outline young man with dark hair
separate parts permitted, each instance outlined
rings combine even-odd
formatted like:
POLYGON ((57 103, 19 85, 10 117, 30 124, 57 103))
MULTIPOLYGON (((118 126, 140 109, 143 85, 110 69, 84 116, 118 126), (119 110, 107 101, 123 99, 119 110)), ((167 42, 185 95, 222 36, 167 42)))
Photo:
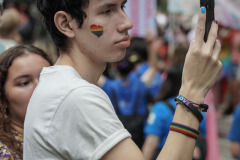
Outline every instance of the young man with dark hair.
MULTIPOLYGON (((126 48, 130 45, 128 30, 133 27, 131 22, 124 11, 125 0, 37 0, 37 5, 44 18, 44 23, 47 28, 60 52, 60 56, 54 67, 44 68, 40 76, 40 81, 33 94, 29 104, 25 121, 24 138, 24 160, 47 159, 62 159, 95 160, 99 159, 104 160, 144 160, 143 156, 141 152, 131 139, 131 135, 125 129, 117 117, 110 101, 107 96, 96 84, 100 76, 106 68, 107 63, 115 62, 121 60, 125 55, 126 48)), ((207 43, 203 41, 206 16, 206 11, 203 7, 199 13, 198 27, 196 33, 196 40, 192 42, 188 52, 183 73, 182 85, 179 93, 186 98, 197 104, 202 103, 208 91, 214 84, 219 74, 222 65, 218 58, 221 46, 218 40, 216 42, 218 25, 213 23, 207 43)), ((158 159, 177 159, 182 160, 191 159, 196 140, 182 132, 170 131, 168 138, 158 159)), ((198 112, 191 112, 182 104, 178 104, 173 121, 186 126, 192 130, 198 129, 199 123, 197 116, 198 112)))

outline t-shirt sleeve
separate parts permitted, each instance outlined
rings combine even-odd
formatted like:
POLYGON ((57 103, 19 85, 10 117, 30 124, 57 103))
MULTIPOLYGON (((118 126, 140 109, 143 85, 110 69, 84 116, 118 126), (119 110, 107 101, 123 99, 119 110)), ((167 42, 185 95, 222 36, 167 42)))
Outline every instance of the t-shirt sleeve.
POLYGON ((240 104, 239 104, 234 113, 234 117, 230 131, 228 137, 229 140, 237 142, 240 142, 240 126, 239 128, 240 124, 240 104))
POLYGON ((164 132, 163 132, 166 125, 165 123, 166 123, 165 119, 167 119, 166 115, 167 116, 169 115, 164 104, 160 103, 156 103, 153 107, 151 112, 150 113, 148 118, 147 123, 144 129, 144 133, 147 135, 154 135, 160 138, 162 137, 164 132))
POLYGON ((48 140, 50 144, 57 148, 61 152, 60 154, 67 159, 83 159, 94 160, 99 159, 118 143, 124 139, 131 136, 128 132, 123 126, 117 117, 110 101, 106 94, 98 87, 92 87, 86 86, 74 90, 67 96, 61 104, 53 120, 48 133, 48 140))

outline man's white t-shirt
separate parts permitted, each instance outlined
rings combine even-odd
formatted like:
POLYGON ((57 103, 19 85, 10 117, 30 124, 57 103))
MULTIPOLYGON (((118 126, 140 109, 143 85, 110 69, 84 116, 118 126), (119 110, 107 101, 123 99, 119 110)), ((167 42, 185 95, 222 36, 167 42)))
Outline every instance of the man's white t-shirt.
POLYGON ((99 159, 113 147, 125 138, 130 137, 130 135, 119 120, 107 95, 98 87, 83 80, 75 70, 75 69, 69 66, 54 66, 50 67, 44 68, 40 75, 40 81, 33 94, 29 103, 26 115, 24 127, 24 160, 36 160, 40 159, 49 160, 59 160, 63 159, 74 160, 95 160, 99 159))

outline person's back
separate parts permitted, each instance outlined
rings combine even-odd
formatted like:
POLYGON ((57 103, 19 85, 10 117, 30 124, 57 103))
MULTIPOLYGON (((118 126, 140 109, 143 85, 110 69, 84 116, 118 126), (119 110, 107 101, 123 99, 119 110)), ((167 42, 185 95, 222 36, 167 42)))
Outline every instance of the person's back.
POLYGON ((112 84, 112 88, 111 90, 112 94, 110 95, 112 103, 115 109, 116 113, 126 129, 127 129, 132 136, 132 140, 136 143, 139 148, 141 148, 144 140, 143 128, 148 114, 147 101, 147 89, 144 83, 139 80, 139 78, 134 75, 129 75, 127 79, 118 79, 112 84))

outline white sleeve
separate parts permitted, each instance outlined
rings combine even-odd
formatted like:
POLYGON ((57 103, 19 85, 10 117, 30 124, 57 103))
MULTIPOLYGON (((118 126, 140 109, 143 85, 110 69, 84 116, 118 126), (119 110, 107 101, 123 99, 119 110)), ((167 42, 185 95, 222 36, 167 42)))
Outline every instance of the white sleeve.
POLYGON ((58 110, 53 118, 52 123, 48 131, 47 139, 49 144, 54 146, 59 151, 61 155, 67 159, 75 159, 94 160, 99 159, 105 154, 114 146, 122 140, 130 136, 130 135, 119 120, 116 115, 113 107, 109 99, 105 93, 101 89, 97 87, 87 86, 89 87, 83 87, 73 90, 64 100, 60 105, 58 110))

